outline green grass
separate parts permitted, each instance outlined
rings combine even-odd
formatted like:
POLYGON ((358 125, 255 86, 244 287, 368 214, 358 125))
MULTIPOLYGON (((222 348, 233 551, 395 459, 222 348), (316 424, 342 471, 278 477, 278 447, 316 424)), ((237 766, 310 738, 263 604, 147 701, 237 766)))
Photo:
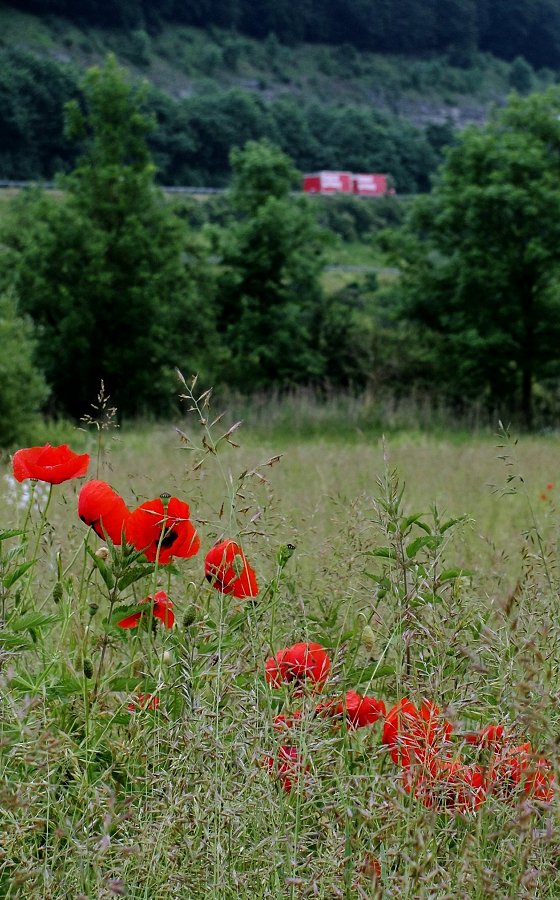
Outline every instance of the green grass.
MULTIPOLYGON (((515 792, 509 800, 492 795, 475 813, 428 809, 403 790, 400 773, 380 743, 380 723, 353 732, 313 713, 318 700, 309 692, 300 698, 265 685, 264 662, 271 653, 297 640, 318 640, 328 647, 334 670, 324 689, 323 702, 358 686, 391 704, 406 694, 417 702, 427 696, 443 708, 457 735, 492 722, 503 722, 518 742, 526 738, 557 767, 559 633, 557 596, 558 486, 548 488, 560 466, 558 437, 507 440, 489 434, 440 436, 402 431, 386 439, 347 428, 337 436, 297 439, 284 428, 266 430, 264 413, 228 435, 239 447, 219 439, 240 416, 235 403, 210 431, 195 411, 174 426, 75 435, 70 444, 93 453, 90 476, 107 479, 132 507, 165 491, 187 500, 202 543, 200 555, 154 571, 120 592, 118 602, 137 601, 156 588, 169 592, 177 617, 176 629, 134 633, 106 626, 110 577, 84 550, 86 540, 93 552, 102 544, 76 517, 77 482, 55 485, 46 518, 19 505, 25 488, 2 477, 3 528, 25 530, 2 541, 1 795, 0 882, 2 897, 70 897, 201 898, 557 897, 557 802, 543 806, 515 792), (203 555, 222 535, 239 540, 257 573, 261 593, 253 604, 217 593, 203 578, 203 555), (282 744, 295 745, 309 769, 288 793, 264 762, 282 744), (409 527, 406 546, 427 533, 402 517, 416 513, 438 539, 406 554, 407 564, 370 554, 380 548, 398 548, 400 529, 409 527), (135 690, 158 692, 160 709, 132 712, 127 707, 135 690), (271 727, 274 714, 303 708, 300 724, 282 735, 271 727), (434 588, 436 574, 452 566, 469 573, 434 588), (277 550, 290 542, 297 548, 283 569, 278 567, 277 550), (371 877, 372 855, 381 863, 381 879, 371 877), (442 522, 466 516, 444 532, 442 522), (24 559, 36 560, 30 569, 19 569, 24 559)), ((474 762, 477 754, 456 736, 454 750, 474 762)), ((221 410, 200 408, 206 423, 221 410)), ((44 510, 45 486, 37 485, 44 510)))

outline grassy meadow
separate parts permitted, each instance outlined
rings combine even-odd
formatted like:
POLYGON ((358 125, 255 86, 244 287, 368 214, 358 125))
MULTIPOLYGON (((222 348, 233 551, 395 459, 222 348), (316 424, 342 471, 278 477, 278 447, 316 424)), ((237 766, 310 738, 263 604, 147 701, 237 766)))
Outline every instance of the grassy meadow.
POLYGON ((73 450, 92 454, 88 477, 108 481, 132 508, 165 492, 187 501, 202 544, 197 556, 150 568, 137 559, 128 568, 121 547, 96 556, 103 543, 76 515, 80 479, 53 486, 15 482, 6 459, 2 481, 1 765, 0 897, 191 898, 558 897, 558 806, 513 787, 505 796, 489 791, 480 807, 455 809, 447 803, 425 806, 410 790, 381 740, 383 721, 355 729, 319 712, 312 684, 273 686, 265 680, 265 659, 297 641, 319 641, 327 650, 332 666, 319 700, 328 705, 350 689, 385 700, 387 710, 402 697, 435 702, 453 727, 453 752, 474 765, 489 766, 488 751, 465 742, 467 732, 501 723, 517 745, 527 741, 557 768, 559 642, 557 550, 560 443, 557 437, 500 438, 490 433, 441 436, 402 430, 385 439, 359 428, 301 434, 274 420, 274 409, 256 411, 252 422, 226 434, 238 418, 231 414, 210 428, 215 412, 201 402, 178 426, 77 432, 69 438, 73 450), (259 595, 240 600, 213 588, 204 577, 204 555, 222 538, 238 540, 258 577, 259 595), (133 606, 161 589, 172 599, 176 627, 118 628, 113 610, 133 606), (296 747, 297 764, 286 772, 281 755, 283 746, 296 747))

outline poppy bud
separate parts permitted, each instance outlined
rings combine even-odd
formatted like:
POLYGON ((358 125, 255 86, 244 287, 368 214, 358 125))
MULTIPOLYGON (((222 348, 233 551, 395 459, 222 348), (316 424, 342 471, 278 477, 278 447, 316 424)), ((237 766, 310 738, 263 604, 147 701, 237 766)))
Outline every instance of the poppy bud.
POLYGON ((280 547, 277 553, 277 563, 282 569, 293 554, 295 550, 295 545, 289 543, 280 547))
POLYGON ((95 615, 99 608, 97 604, 93 603, 89 605, 89 609, 90 617, 92 617, 95 615))
POLYGON ((86 678, 91 679, 93 675, 93 666, 92 661, 88 658, 84 658, 83 663, 83 672, 86 678))
POLYGON ((362 631, 362 642, 364 646, 369 652, 374 652, 376 645, 375 635, 372 628, 367 624, 362 631))
POLYGON ((192 625, 196 620, 197 615, 197 611, 195 606, 191 605, 187 610, 183 619, 183 626, 185 629, 192 625))
POLYGON ((107 559, 109 555, 109 551, 107 547, 106 546, 102 546, 95 552, 95 556, 100 559, 105 560, 107 559))
POLYGON ((62 600, 63 596, 63 587, 61 583, 57 582, 53 588, 53 601, 57 604, 62 600))

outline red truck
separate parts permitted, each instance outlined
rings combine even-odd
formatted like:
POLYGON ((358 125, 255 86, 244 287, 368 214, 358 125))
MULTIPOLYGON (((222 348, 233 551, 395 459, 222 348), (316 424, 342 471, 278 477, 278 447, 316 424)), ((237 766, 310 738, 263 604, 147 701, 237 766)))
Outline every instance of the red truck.
POLYGON ((331 194, 354 194, 360 196, 381 196, 395 193, 394 189, 390 188, 388 182, 388 176, 384 174, 368 173, 353 173, 345 171, 320 171, 320 172, 305 174, 303 180, 303 191, 308 193, 331 194))

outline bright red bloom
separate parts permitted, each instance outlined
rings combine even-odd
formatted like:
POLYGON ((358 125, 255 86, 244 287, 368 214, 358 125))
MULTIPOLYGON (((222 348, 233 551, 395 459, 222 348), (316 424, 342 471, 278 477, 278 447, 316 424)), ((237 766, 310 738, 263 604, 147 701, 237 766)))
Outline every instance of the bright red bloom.
POLYGON ((420 710, 405 696, 389 712, 386 717, 381 741, 390 747, 393 761, 406 767, 414 762, 430 765, 437 753, 445 752, 453 726, 442 717, 437 707, 427 700, 423 700, 420 710))
POLYGON ((406 766, 403 770, 403 781, 405 789, 428 808, 464 812, 476 810, 484 801, 487 795, 487 786, 483 767, 475 765, 471 766, 464 765, 458 761, 439 760, 436 767, 430 772, 419 765, 406 766))
POLYGON ((381 879, 382 871, 379 859, 372 853, 366 853, 363 861, 360 867, 360 873, 365 876, 371 879, 381 879))
POLYGON ((303 765, 303 761, 296 747, 288 745, 284 745, 279 748, 276 758, 271 756, 267 756, 265 762, 271 773, 277 776, 284 791, 290 792, 294 784, 297 784, 309 769, 309 767, 303 765))
POLYGON ((552 482, 548 482, 546 486, 549 491, 553 489, 554 488, 554 484, 552 482))
POLYGON ((196 531, 189 518, 190 511, 187 503, 171 496, 165 507, 161 497, 144 503, 131 513, 125 524, 125 534, 127 542, 132 544, 138 550, 144 552, 148 561, 153 562, 158 558, 160 564, 164 565, 171 562, 172 557, 188 558, 195 555, 200 547, 200 541, 196 531))
POLYGON ((554 779, 554 774, 551 763, 545 758, 540 758, 533 761, 526 776, 523 787, 526 794, 535 799, 545 802, 550 802, 553 798, 555 793, 555 789, 553 785, 554 779))
POLYGON ((254 570, 248 563, 241 547, 232 540, 225 540, 212 548, 205 557, 205 576, 215 588, 225 594, 231 594, 238 598, 255 597, 258 593, 258 586, 254 570))
MULTIPOLYGON (((175 621, 175 617, 172 608, 172 602, 164 591, 155 593, 152 608, 152 617, 161 621, 166 628, 173 628, 175 621)), ((144 616, 149 614, 143 611, 137 611, 117 622, 117 626, 125 629, 129 629, 137 627, 144 616)), ((142 602, 147 604, 152 602, 152 596, 147 596, 142 602)))
POLYGON ((359 728, 373 723, 386 716, 386 708, 383 701, 367 695, 363 696, 354 691, 347 691, 344 700, 329 702, 318 706, 316 711, 318 715, 336 717, 340 718, 345 717, 349 727, 359 728))
POLYGON ((296 683, 296 693, 302 693, 303 682, 307 681, 312 683, 317 689, 321 688, 328 676, 330 669, 330 661, 325 649, 320 644, 312 642, 308 643, 301 642, 281 650, 267 660, 265 666, 265 676, 268 683, 276 687, 284 683, 296 683))
POLYGON ((273 728, 278 731, 283 731, 292 729, 297 721, 301 720, 302 714, 302 710, 295 710, 291 715, 279 714, 273 718, 273 728))
POLYGON ((90 460, 89 454, 75 454, 66 444, 54 447, 47 443, 42 447, 36 447, 21 449, 14 454, 12 460, 12 469, 14 477, 19 483, 27 479, 33 479, 52 484, 58 484, 74 478, 82 477, 86 475, 90 460))
POLYGON ((140 693, 142 692, 136 694, 133 700, 128 703, 128 709, 133 712, 146 709, 151 710, 156 710, 160 704, 160 699, 157 695, 153 695, 149 693, 140 693))
POLYGON ((497 754, 490 767, 489 772, 493 792, 504 799, 508 799, 520 787, 528 796, 547 802, 553 799, 555 792, 553 783, 554 775, 550 762, 544 757, 535 758, 530 742, 521 745, 512 747, 507 745, 501 753, 497 754))
POLYGON ((472 733, 465 735, 465 739, 468 743, 476 745, 480 747, 489 748, 496 750, 503 746, 506 737, 506 733, 503 725, 491 725, 484 727, 480 732, 472 733))
POLYGON ((130 512, 121 496, 106 483, 98 480, 93 480, 86 483, 82 488, 78 497, 78 515, 85 524, 93 528, 97 535, 104 539, 108 536, 114 544, 121 545, 123 531, 129 516, 130 512))

